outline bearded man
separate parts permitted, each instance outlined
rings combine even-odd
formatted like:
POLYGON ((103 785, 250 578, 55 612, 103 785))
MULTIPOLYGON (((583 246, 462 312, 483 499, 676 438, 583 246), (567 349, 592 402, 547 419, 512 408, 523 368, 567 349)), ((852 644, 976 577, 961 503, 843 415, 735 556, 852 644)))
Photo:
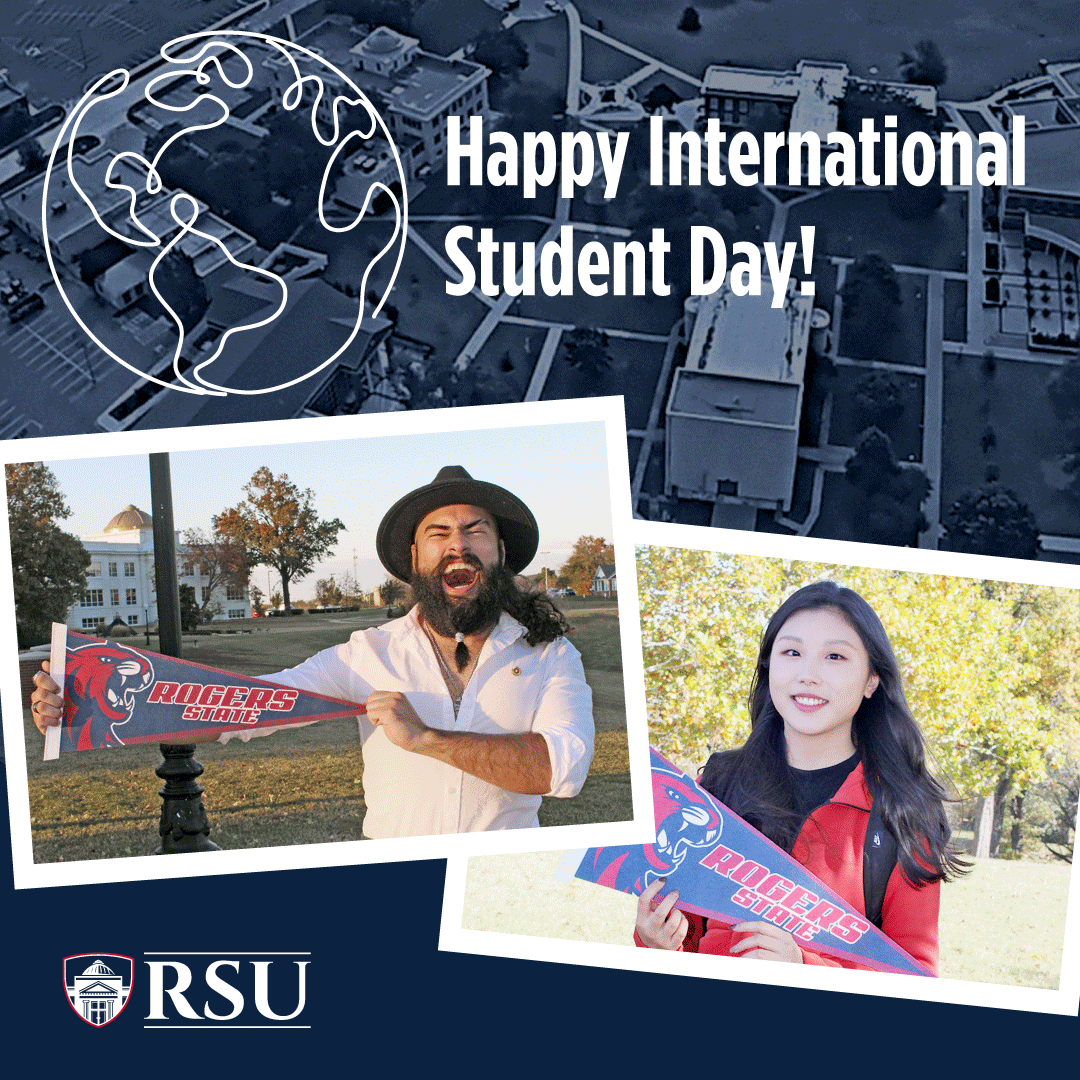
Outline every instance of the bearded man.
MULTIPOLYGON (((564 637, 570 626, 544 593, 523 592, 513 579, 534 557, 540 536, 535 518, 524 502, 502 487, 474 479, 461 467, 448 465, 428 484, 405 495, 384 516, 377 532, 376 552, 390 574, 411 584, 415 605, 405 617, 353 634, 347 642, 321 652, 292 669, 264 676, 268 681, 366 705, 366 715, 358 717, 364 762, 365 838, 381 838, 536 826, 542 794, 568 798, 580 791, 593 756, 592 697, 577 650, 564 637)), ((59 721, 63 706, 55 683, 41 671, 31 702, 39 730, 59 721)), ((267 734, 273 729, 260 729, 233 737, 267 734)))

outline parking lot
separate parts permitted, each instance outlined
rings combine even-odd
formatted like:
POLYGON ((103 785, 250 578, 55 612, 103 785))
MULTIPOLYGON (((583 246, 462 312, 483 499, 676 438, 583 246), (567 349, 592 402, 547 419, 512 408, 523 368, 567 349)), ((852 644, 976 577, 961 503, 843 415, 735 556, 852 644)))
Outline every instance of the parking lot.
POLYGON ((244 0, 177 0, 168 6, 146 0, 36 0, 30 3, 4 5, 0 18, 0 64, 8 68, 11 82, 29 82, 33 88, 31 96, 43 100, 76 99, 82 92, 88 80, 117 66, 129 67, 153 56, 163 41, 213 22, 243 6, 244 0))
POLYGON ((31 374, 40 386, 49 386, 51 393, 68 401, 75 401, 92 389, 106 364, 111 363, 108 357, 92 343, 71 316, 46 309, 18 323, 0 325, 0 354, 4 355, 6 368, 18 365, 31 374))

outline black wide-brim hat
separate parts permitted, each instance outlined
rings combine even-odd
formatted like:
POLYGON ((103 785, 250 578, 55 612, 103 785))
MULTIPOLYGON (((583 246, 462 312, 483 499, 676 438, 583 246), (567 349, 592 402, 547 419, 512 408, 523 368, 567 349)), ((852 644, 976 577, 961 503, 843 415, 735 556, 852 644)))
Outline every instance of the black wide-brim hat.
POLYGON ((474 505, 488 511, 494 518, 505 547, 505 564, 512 574, 520 573, 536 554, 539 540, 539 527, 529 508, 516 496, 502 487, 472 478, 461 466, 442 467, 432 482, 407 494, 391 507, 380 523, 376 539, 377 554, 384 567, 394 576, 403 581, 409 581, 412 575, 411 549, 418 524, 432 511, 448 505, 474 505))

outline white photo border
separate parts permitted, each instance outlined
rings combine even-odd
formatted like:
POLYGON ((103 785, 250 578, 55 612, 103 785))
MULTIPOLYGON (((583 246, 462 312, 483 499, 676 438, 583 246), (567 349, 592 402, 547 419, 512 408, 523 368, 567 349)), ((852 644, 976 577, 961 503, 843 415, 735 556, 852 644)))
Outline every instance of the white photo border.
POLYGON ((604 426, 605 461, 588 463, 591 477, 606 475, 620 592, 618 602, 634 820, 504 831, 300 845, 227 851, 34 864, 14 613, 14 598, 6 500, 0 532, 0 656, 0 702, 3 714, 14 887, 19 889, 441 858, 451 855, 509 853, 596 845, 649 842, 653 835, 644 690, 623 398, 608 397, 431 410, 30 439, 0 443, 3 463, 118 457, 155 453, 367 439, 437 433, 561 426, 601 422, 604 426))
MULTIPOLYGON (((627 946, 465 929, 463 925, 468 859, 456 855, 448 859, 439 945, 440 950, 513 958, 770 985, 1068 1015, 1080 1015, 1080 868, 1074 863, 1071 873, 1058 990, 979 983, 943 978, 920 978, 890 973, 747 961, 736 957, 709 956, 707 964, 695 955, 634 947, 628 936, 627 946)), ((1080 566, 979 556, 936 551, 641 521, 634 521, 634 547, 678 548, 991 580, 999 580, 1080 589, 1080 566)))

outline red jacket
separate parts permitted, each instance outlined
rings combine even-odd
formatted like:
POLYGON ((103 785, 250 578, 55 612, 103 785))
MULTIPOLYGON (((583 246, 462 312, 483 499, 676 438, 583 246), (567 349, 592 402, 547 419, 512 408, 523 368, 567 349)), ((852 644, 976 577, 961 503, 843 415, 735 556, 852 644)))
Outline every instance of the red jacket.
MULTIPOLYGON (((863 883, 863 848, 871 803, 860 762, 849 775, 833 798, 811 813, 798 835, 791 855, 861 915, 865 915, 863 883)), ((882 909, 882 931, 936 976, 938 961, 938 925, 940 881, 916 889, 907 882, 897 864, 888 881, 882 909)), ((729 926, 688 914, 690 928, 682 950, 727 955, 732 945, 748 935, 733 933, 729 926)), ((867 968, 855 962, 824 955, 800 946, 804 963, 847 968, 867 968)), ((643 945, 635 933, 636 943, 643 945)))

